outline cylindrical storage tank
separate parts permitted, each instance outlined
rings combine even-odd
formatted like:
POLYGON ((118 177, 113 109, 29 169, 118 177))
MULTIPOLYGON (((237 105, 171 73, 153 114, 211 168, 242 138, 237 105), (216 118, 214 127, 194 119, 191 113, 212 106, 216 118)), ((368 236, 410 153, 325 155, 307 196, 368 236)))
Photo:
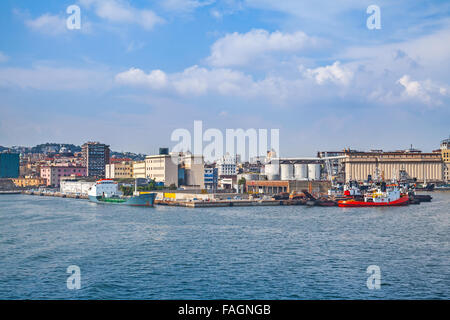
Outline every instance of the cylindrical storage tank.
POLYGON ((320 180, 320 176, 321 170, 320 164, 308 164, 308 176, 309 180, 320 180))
POLYGON ((308 165, 306 164, 295 164, 294 167, 295 179, 298 180, 307 180, 308 178, 308 165))
POLYGON ((271 163, 267 164, 266 164, 264 168, 264 171, 267 177, 267 179, 272 180, 277 180, 279 174, 279 168, 278 164, 274 164, 271 163))
POLYGON ((280 177, 281 175, 281 180, 292 180, 293 178, 293 165, 291 164, 281 164, 280 167, 280 172, 281 170, 280 177))

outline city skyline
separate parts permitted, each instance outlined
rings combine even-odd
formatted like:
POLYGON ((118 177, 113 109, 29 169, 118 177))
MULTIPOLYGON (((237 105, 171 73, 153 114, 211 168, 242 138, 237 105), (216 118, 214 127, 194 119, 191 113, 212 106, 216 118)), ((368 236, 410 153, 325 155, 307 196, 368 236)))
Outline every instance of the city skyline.
POLYGON ((443 1, 431 1, 421 5, 399 0, 394 4, 387 1, 351 1, 344 3, 284 1, 280 3, 261 0, 241 1, 181 1, 72 0, 25 3, 4 0, 1 5, 0 84, 0 146, 22 145, 31 146, 50 141, 60 141, 79 145, 92 140, 109 144, 113 150, 156 155, 159 146, 174 147, 169 137, 176 128, 192 130, 194 120, 202 120, 205 128, 232 129, 280 129, 280 150, 283 156, 309 156, 319 151, 348 148, 364 150, 377 149, 390 150, 415 148, 428 152, 439 148, 440 141, 448 137, 449 101, 449 76, 445 66, 450 55, 450 35, 449 4, 443 1), (377 4, 381 11, 381 29, 371 30, 366 27, 367 6, 377 4), (66 8, 75 4, 81 8, 81 30, 68 30, 66 8))

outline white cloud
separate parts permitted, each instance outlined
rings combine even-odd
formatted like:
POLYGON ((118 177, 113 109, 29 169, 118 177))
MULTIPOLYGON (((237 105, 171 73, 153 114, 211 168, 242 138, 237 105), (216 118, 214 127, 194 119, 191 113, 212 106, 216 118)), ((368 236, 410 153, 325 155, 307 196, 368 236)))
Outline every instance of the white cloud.
POLYGON ((62 17, 57 15, 52 15, 47 13, 35 19, 25 19, 25 25, 34 31, 40 32, 49 35, 58 35, 67 32, 66 23, 66 19, 62 17))
POLYGON ((168 81, 167 76, 163 71, 159 70, 154 70, 147 74, 140 69, 132 68, 127 71, 120 73, 115 76, 115 81, 121 84, 143 86, 148 86, 154 89, 160 89, 166 86, 168 81))
POLYGON ((127 23, 140 25, 142 27, 147 30, 151 30, 157 24, 164 23, 164 19, 159 16, 151 10, 145 9, 138 9, 131 6, 128 2, 120 0, 80 0, 80 4, 87 8, 93 7, 96 15, 103 19, 117 23, 127 23))
POLYGON ((252 62, 254 58, 268 53, 285 52, 295 52, 315 44, 316 40, 308 36, 304 33, 300 31, 293 33, 284 33, 277 31, 271 33, 262 29, 255 29, 243 34, 235 32, 224 37, 218 40, 212 45, 211 54, 207 59, 208 63, 216 67, 237 66, 242 66, 252 62))
POLYGON ((249 87, 253 81, 251 77, 242 73, 242 72, 222 68, 218 69, 208 69, 199 67, 196 65, 186 69, 181 73, 174 75, 173 85, 177 92, 184 94, 194 93, 195 94, 204 94, 212 91, 223 95, 234 94, 242 94, 242 90, 249 87))
POLYGON ((0 63, 3 63, 8 61, 9 59, 9 57, 3 53, 1 51, 0 53, 0 63))
POLYGON ((348 85, 353 77, 353 72, 346 67, 341 66, 340 62, 337 61, 330 65, 323 67, 319 67, 315 69, 307 69, 304 75, 314 78, 317 83, 321 85, 327 82, 332 82, 336 84, 343 85, 348 85))
POLYGON ((405 88, 405 92, 407 96, 412 96, 410 97, 419 96, 426 96, 426 94, 421 85, 418 81, 411 81, 409 75, 405 75, 397 81, 405 88))
POLYGON ((409 75, 404 75, 396 82, 404 87, 403 96, 409 98, 416 98, 427 104, 440 104, 439 96, 446 96, 448 91, 445 87, 437 85, 429 79, 424 81, 413 81, 409 75))
POLYGON ((241 94, 244 87, 247 88, 253 83, 251 77, 247 76, 240 72, 227 69, 208 69, 199 67, 196 65, 185 69, 181 72, 168 75, 160 70, 154 70, 147 74, 140 69, 134 68, 116 75, 115 79, 117 83, 133 86, 146 86, 154 90, 168 88, 177 93, 183 95, 189 95, 194 96, 201 95, 213 92, 225 95, 228 94, 241 94))

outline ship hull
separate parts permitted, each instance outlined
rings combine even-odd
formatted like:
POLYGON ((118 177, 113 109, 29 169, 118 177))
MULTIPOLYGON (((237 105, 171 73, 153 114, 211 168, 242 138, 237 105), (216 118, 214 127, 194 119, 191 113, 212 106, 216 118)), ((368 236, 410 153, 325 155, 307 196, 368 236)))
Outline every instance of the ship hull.
POLYGON ((149 207, 153 206, 156 195, 155 193, 150 193, 146 194, 142 194, 138 196, 125 197, 117 198, 105 198, 101 196, 89 196, 89 201, 97 203, 108 204, 124 205, 135 206, 144 206, 149 207))
POLYGON ((357 201, 353 200, 339 201, 338 204, 339 207, 382 207, 397 206, 401 206, 408 205, 409 201, 409 197, 407 196, 403 196, 397 200, 390 202, 373 202, 357 201))

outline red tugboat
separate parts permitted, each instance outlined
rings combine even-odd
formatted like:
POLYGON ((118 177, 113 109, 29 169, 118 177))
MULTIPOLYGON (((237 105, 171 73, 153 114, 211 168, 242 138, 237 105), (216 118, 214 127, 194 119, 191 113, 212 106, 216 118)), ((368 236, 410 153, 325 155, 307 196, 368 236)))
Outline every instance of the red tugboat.
POLYGON ((338 207, 368 207, 391 206, 400 206, 409 204, 409 199, 408 195, 401 195, 400 191, 396 185, 391 185, 387 187, 385 183, 383 182, 380 187, 371 191, 365 193, 363 201, 359 201, 354 199, 346 200, 342 200, 338 202, 338 207))

